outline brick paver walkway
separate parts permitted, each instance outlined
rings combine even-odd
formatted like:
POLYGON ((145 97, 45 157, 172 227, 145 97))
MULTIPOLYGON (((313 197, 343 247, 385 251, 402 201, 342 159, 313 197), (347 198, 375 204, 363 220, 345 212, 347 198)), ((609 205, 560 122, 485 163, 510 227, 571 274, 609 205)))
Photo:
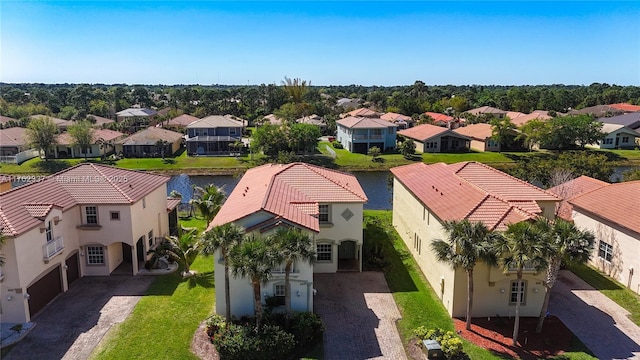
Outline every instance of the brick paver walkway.
POLYGON ((364 272, 359 273, 314 274, 314 287, 318 292, 314 299, 315 312, 322 317, 325 327, 324 350, 324 359, 329 360, 388 359, 401 360, 407 358, 398 332, 395 323, 400 318, 400 314, 382 272, 364 272))
POLYGON ((549 311, 562 320, 565 325, 591 350, 598 359, 640 359, 640 328, 628 318, 628 312, 600 292, 596 290, 570 271, 564 269, 560 274, 559 278, 554 287, 550 300, 549 311))

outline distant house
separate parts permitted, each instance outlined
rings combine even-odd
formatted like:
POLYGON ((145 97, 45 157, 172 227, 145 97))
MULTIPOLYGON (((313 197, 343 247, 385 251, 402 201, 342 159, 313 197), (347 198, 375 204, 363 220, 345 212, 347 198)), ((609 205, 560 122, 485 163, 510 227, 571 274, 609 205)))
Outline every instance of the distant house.
POLYGON ((573 208, 569 201, 573 198, 580 195, 600 188, 609 185, 609 183, 583 175, 559 185, 548 189, 548 191, 559 197, 563 201, 556 207, 556 216, 568 221, 573 221, 573 208))
POLYGON ((167 184, 169 177, 89 163, 84 163, 31 183, 0 193, 0 231, 6 239, 2 249, 5 261, 0 272, 0 305, 3 311, 2 322, 28 323, 40 311, 47 311, 46 305, 58 295, 67 291, 74 282, 84 276, 107 276, 114 274, 136 275, 150 256, 146 254, 170 233, 172 223, 177 225, 177 211, 169 206, 167 198, 167 184))
POLYGON ((640 293, 640 276, 634 273, 640 269, 640 258, 638 254, 640 250, 640 211, 638 211, 640 202, 640 180, 606 185, 591 191, 585 192, 568 200, 572 208, 572 219, 579 228, 592 231, 596 237, 596 242, 593 255, 591 259, 592 264, 636 293, 640 293))
POLYGON ((187 114, 182 114, 165 122, 163 126, 163 127, 168 128, 183 129, 187 127, 189 125, 199 120, 201 120, 200 119, 194 116, 187 114))
POLYGON ((634 113, 629 113, 615 116, 611 117, 602 118, 598 118, 598 121, 605 123, 616 124, 623 125, 633 130, 640 130, 640 112, 636 112, 634 113))
POLYGON ((10 123, 16 123, 19 121, 16 119, 5 116, 0 115, 0 127, 4 127, 8 125, 10 123))
POLYGON ((94 127, 102 127, 103 125, 110 124, 115 122, 115 120, 110 119, 95 115, 93 115, 89 114, 88 116, 87 114, 87 119, 93 123, 94 127))
POLYGON ((382 114, 367 108, 359 108, 346 113, 340 115, 341 118, 354 117, 380 118, 382 114))
MULTIPOLYGON (((262 237, 273 235, 278 229, 294 228, 311 237, 318 258, 314 264, 304 261, 295 262, 291 278, 291 307, 296 312, 313 311, 314 273, 334 273, 340 270, 362 271, 363 243, 362 227, 363 215, 363 206, 368 200, 358 181, 353 175, 303 163, 286 164, 268 164, 248 170, 241 179, 207 229, 228 223, 232 223, 245 229, 247 233, 262 237)), ((253 315, 253 290, 248 280, 239 276, 230 278, 230 311, 233 316, 253 315)), ((284 276, 283 265, 273 269, 271 280, 262 285, 261 300, 271 296, 284 297, 284 276)), ((224 267, 219 251, 215 255, 215 283, 224 284, 224 267)), ((219 286, 216 296, 216 313, 224 314, 226 310, 224 286, 219 286)))
POLYGON ((337 131, 337 140, 350 152, 366 154, 371 147, 378 147, 383 151, 395 148, 396 144, 396 139, 397 125, 378 118, 356 117, 348 117, 336 121, 337 131))
POLYGON ((594 116, 598 118, 604 117, 608 117, 625 114, 625 111, 618 108, 607 105, 597 105, 595 106, 588 107, 578 110, 572 110, 568 112, 568 115, 578 115, 589 114, 594 116))
POLYGON ((405 129, 413 126, 414 120, 409 116, 391 112, 383 114, 379 117, 383 120, 391 122, 398 125, 399 129, 405 129))
POLYGON ((483 106, 478 108, 477 108, 466 111, 464 112, 478 117, 483 116, 489 117, 502 118, 506 116, 507 112, 503 110, 494 107, 488 106, 483 106))
POLYGON ((423 114, 433 119, 433 125, 435 125, 450 128, 448 129, 453 129, 459 126, 459 123, 454 117, 444 114, 432 112, 426 112, 423 114))
POLYGON ((532 120, 536 120, 545 121, 551 119, 552 117, 548 115, 546 111, 537 110, 529 114, 526 114, 518 112, 507 112, 507 117, 509 117, 514 124, 519 127, 527 123, 532 120))
MULTIPOLYGON (((449 314, 454 317, 465 316, 467 300, 467 280, 462 268, 452 269, 448 263, 437 261, 430 245, 434 239, 446 239, 447 235, 442 226, 444 221, 459 221, 465 219, 472 222, 481 222, 492 230, 505 230, 509 224, 532 220, 542 216, 552 219, 558 198, 552 194, 481 163, 463 162, 448 165, 443 163, 428 165, 420 163, 392 168, 393 180, 393 225, 449 314)), ((474 296, 473 317, 499 316, 503 317, 512 315, 516 301, 521 303, 520 316, 538 316, 544 297, 543 279, 545 273, 536 273, 534 269, 526 268, 523 275, 524 284, 519 288, 515 278, 515 270, 506 270, 479 262, 474 269, 474 296)))
POLYGON ((229 115, 222 116, 220 115, 212 115, 196 121, 187 126, 187 153, 190 155, 214 155, 229 154, 233 151, 235 151, 231 145, 241 140, 243 125, 243 121, 235 119, 229 115))
POLYGON ((492 125, 485 123, 476 123, 455 129, 454 132, 467 137, 471 139, 470 144, 470 148, 476 151, 484 152, 485 151, 500 151, 500 144, 491 139, 492 135, 492 125))
POLYGON ((270 114, 263 117, 261 123, 265 125, 269 124, 270 125, 281 125, 283 122, 283 120, 275 115, 276 114, 270 114))
POLYGON ((116 142, 116 152, 121 153, 127 157, 161 157, 164 149, 164 156, 170 156, 174 154, 181 148, 183 139, 183 134, 155 127, 150 127, 133 134, 126 138, 116 142), (163 142, 165 145, 161 149, 158 142, 163 142))
POLYGON ((19 164, 29 159, 36 157, 40 155, 39 151, 31 148, 26 136, 27 129, 18 127, 11 127, 13 128, 0 129, 0 162, 19 164))
POLYGON ((589 146, 592 147, 604 149, 633 149, 636 145, 636 139, 640 137, 640 133, 625 126, 620 124, 610 124, 605 122, 602 127, 602 131, 605 135, 603 139, 597 143, 589 146))
POLYGON ((74 124, 74 122, 72 121, 57 118, 46 115, 31 115, 30 118, 35 119, 40 119, 49 118, 58 128, 60 132, 66 131, 68 127, 74 124))
POLYGON ((336 107, 339 107, 345 110, 360 108, 362 100, 360 99, 341 98, 339 99, 338 99, 336 103, 336 107))
POLYGON ((617 103, 615 104, 610 104, 611 107, 625 112, 626 113, 640 112, 640 105, 634 105, 626 103, 617 103))
POLYGON ((399 131, 398 135, 405 137, 409 141, 413 141, 416 145, 416 151, 423 153, 456 152, 457 151, 468 151, 471 139, 466 136, 457 133, 443 127, 427 124, 423 124, 411 128, 399 131))
POLYGON ((73 145, 73 137, 67 132, 57 135, 57 143, 54 147, 54 158, 71 158, 94 157, 103 156, 115 150, 115 142, 127 136, 123 133, 107 129, 96 129, 94 133, 94 143, 89 147, 85 153, 78 147, 73 145))
POLYGON ((146 108, 139 108, 133 107, 120 111, 116 113, 117 121, 120 122, 124 122, 128 125, 131 132, 134 132, 147 127, 155 125, 155 120, 157 116, 157 112, 155 110, 146 108))

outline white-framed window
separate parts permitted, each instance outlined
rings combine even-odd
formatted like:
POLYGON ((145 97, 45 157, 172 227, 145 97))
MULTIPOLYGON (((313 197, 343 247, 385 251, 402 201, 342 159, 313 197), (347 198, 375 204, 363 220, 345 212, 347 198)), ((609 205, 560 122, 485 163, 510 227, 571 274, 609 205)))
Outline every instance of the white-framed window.
POLYGON ((322 243, 316 245, 317 260, 320 261, 332 261, 332 244, 322 243))
POLYGON ((511 281, 510 293, 510 297, 509 304, 515 305, 519 301, 522 305, 526 303, 526 281, 523 280, 518 283, 517 279, 516 281, 511 281))
POLYGON ((613 253, 613 246, 601 240, 599 242, 599 249, 598 256, 606 261, 610 262, 612 261, 613 253))
POLYGON ((87 264, 90 265, 104 265, 105 261, 104 254, 104 247, 100 246, 87 246, 86 250, 87 254, 87 264))
POLYGON ((279 297, 285 297, 285 284, 275 284, 274 287, 274 296, 279 297))
POLYGON ((319 208, 319 214, 318 218, 320 223, 329 223, 330 213, 329 205, 327 204, 320 204, 318 210, 319 208))
POLYGON ((95 206, 86 206, 85 209, 85 214, 86 224, 98 224, 97 207, 95 206))
POLYGON ((113 222, 114 221, 120 220, 120 212, 118 211, 111 211, 110 214, 110 218, 113 222))
POLYGON ((150 248, 153 244, 153 230, 150 230, 148 234, 148 245, 150 248))
POLYGON ((52 222, 50 221, 47 222, 45 233, 46 235, 46 241, 49 242, 53 241, 53 235, 52 222))

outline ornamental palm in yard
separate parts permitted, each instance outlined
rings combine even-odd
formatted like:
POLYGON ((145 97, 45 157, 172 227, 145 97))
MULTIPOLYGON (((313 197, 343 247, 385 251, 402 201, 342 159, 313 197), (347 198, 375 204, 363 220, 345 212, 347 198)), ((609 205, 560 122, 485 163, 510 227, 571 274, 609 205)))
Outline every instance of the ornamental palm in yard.
POLYGON ((507 229, 503 236, 497 238, 494 244, 494 248, 496 253, 500 259, 505 271, 516 271, 518 288, 515 309, 515 320, 513 334, 512 345, 517 346, 519 328, 521 296, 523 296, 520 291, 522 282, 523 272, 525 268, 533 267, 537 271, 542 271, 547 265, 546 255, 548 254, 548 233, 542 230, 544 225, 539 223, 547 220, 537 220, 536 223, 525 221, 508 225, 507 229))
POLYGON ((223 189, 218 187, 213 184, 210 184, 204 187, 194 186, 194 196, 196 197, 189 202, 195 205, 209 224, 219 211, 226 198, 226 194, 224 193, 223 189))
POLYGON ((557 217, 553 224, 547 223, 542 223, 543 230, 549 232, 548 255, 548 264, 544 283, 545 291, 545 296, 543 304, 536 329, 536 333, 541 333, 549 302, 551 291, 557 279, 559 269, 562 263, 582 263, 586 262, 590 259, 595 241, 595 237, 592 232, 579 230, 574 223, 566 221, 557 217))
POLYGON ((438 261, 449 263, 454 269, 461 268, 467 273, 468 293, 466 315, 466 329, 471 331, 471 321, 473 301, 473 271, 478 261, 484 261, 490 265, 495 264, 495 257, 491 251, 491 243, 496 236, 494 232, 490 230, 482 222, 472 222, 466 219, 459 221, 445 221, 442 226, 447 234, 447 240, 437 239, 431 242, 431 247, 435 254, 438 261))
POLYGON ((241 243, 231 249, 229 254, 231 267, 233 275, 248 278, 252 284, 254 295, 254 308, 256 319, 256 327, 260 330, 263 316, 262 310, 261 285, 265 283, 270 279, 272 270, 279 261, 275 247, 271 238, 260 238, 253 235, 248 235, 241 243))
POLYGON ((241 242, 244 236, 244 230, 243 228, 232 223, 228 223, 223 225, 217 226, 206 232, 201 240, 202 252, 208 255, 212 255, 218 250, 220 250, 224 263, 225 281, 225 313, 227 322, 231 321, 230 304, 229 269, 229 256, 230 250, 241 242))
POLYGON ((164 241, 157 246, 156 249, 150 250, 149 253, 155 253, 168 256, 175 261, 177 261, 184 267, 184 275, 188 275, 190 272, 190 266, 195 260, 200 251, 200 247, 195 229, 185 230, 187 229, 180 229, 177 236, 167 236, 164 241))
POLYGON ((293 265, 297 262, 307 262, 311 265, 316 259, 316 254, 311 237, 303 232, 299 229, 291 228, 281 228, 273 235, 273 240, 277 246, 277 255, 278 259, 285 264, 284 273, 285 271, 285 307, 286 311, 285 324, 286 328, 289 328, 292 313, 291 308, 291 293, 290 274, 293 269, 293 265))

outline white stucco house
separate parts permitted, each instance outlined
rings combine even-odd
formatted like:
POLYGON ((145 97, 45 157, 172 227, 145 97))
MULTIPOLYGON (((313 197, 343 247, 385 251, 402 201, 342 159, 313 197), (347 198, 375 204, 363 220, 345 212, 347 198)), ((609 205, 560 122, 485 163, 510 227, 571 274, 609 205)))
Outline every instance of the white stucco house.
POLYGON ((604 135, 603 139, 597 143, 591 146, 594 147, 604 149, 633 149, 636 145, 636 139, 640 137, 640 133, 621 124, 614 124, 604 122, 602 128, 604 135))
MULTIPOLYGON (((427 279, 452 317, 464 317, 466 313, 467 293, 467 277, 463 269, 451 269, 449 264, 437 261, 430 245, 434 239, 448 239, 442 227, 443 222, 466 219, 472 222, 482 222, 490 229, 505 230, 508 224, 532 220, 540 216, 553 218, 556 204, 560 199, 554 195, 488 166, 474 162, 462 162, 448 165, 443 163, 428 165, 421 163, 392 168, 393 180, 393 225, 405 243, 427 279)), ((524 271, 524 285, 518 286, 515 271, 505 271, 501 268, 479 263, 474 270, 474 296, 473 317, 500 316, 513 316, 516 302, 521 302, 520 315, 525 316, 538 316, 544 297, 543 279, 545 274, 537 274, 531 269, 524 271)))
POLYGON ((27 322, 59 294, 66 291, 75 280, 85 276, 108 276, 113 273, 137 275, 140 266, 147 258, 146 252, 167 235, 177 220, 175 212, 168 204, 166 185, 168 177, 95 164, 84 163, 45 178, 33 178, 31 183, 0 193, 0 229, 6 240, 2 250, 5 261, 0 277, 1 318, 3 322, 27 322))
MULTIPOLYGON (((244 228, 246 232, 261 237, 268 236, 282 226, 298 228, 310 235, 316 248, 317 260, 312 266, 307 263, 295 264, 291 278, 292 310, 299 311, 313 311, 313 273, 333 273, 340 270, 362 271, 362 236, 363 206, 367 198, 355 176, 303 163, 293 163, 284 165, 269 164, 248 170, 239 182, 207 229, 228 223, 234 223, 244 228)), ((231 316, 253 315, 254 300, 252 287, 248 279, 230 276, 231 316)), ((269 282, 262 286, 262 301, 271 296, 284 296, 284 269, 275 269, 269 282)), ((215 284, 224 284, 224 265, 219 252, 215 255, 215 284)), ((223 315, 226 311, 224 286, 218 286, 216 293, 216 312, 223 315)))

